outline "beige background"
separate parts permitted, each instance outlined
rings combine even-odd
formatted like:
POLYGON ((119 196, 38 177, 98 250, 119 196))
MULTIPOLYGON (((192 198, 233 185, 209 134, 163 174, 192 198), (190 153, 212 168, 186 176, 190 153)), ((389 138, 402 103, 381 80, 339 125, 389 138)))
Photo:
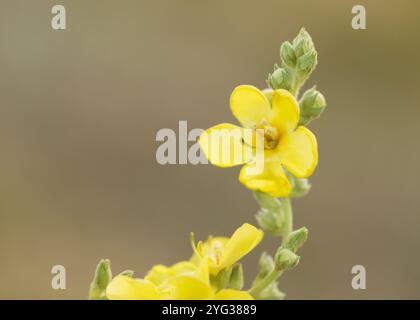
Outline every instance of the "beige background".
MULTIPOLYGON (((327 98, 328 109, 322 118, 311 125, 319 140, 320 164, 312 179, 313 189, 308 197, 294 202, 296 227, 308 226, 311 238, 301 252, 303 257, 298 268, 286 274, 280 283, 289 298, 370 298, 420 298, 420 286, 419 137, 419 5, 418 1, 246 1, 242 0, 92 1, 73 0, 55 1, 0 0, 0 298, 71 299, 85 298, 96 263, 102 257, 110 257, 115 273, 131 267, 140 277, 155 263, 171 264, 190 255, 188 232, 194 230, 200 239, 210 234, 227 235, 243 222, 253 222, 257 205, 249 192, 237 182, 238 169, 219 169, 211 166, 175 165, 159 166, 155 159, 155 134, 161 128, 177 128, 179 120, 188 120, 190 128, 205 128, 224 121, 235 121, 228 108, 229 93, 238 84, 249 84, 264 87, 264 79, 278 57, 278 47, 282 41, 292 39, 303 25, 312 34, 319 52, 319 66, 308 85, 316 83, 327 98), (367 5, 367 31, 353 31, 350 26, 352 5, 361 3, 367 5), (68 30, 54 32, 50 26, 52 4, 66 5, 68 30), (51 266, 61 264, 67 268, 67 291, 53 291, 50 286, 51 266), (362 263, 367 269, 367 291, 354 291, 351 287, 351 266, 362 263)), ((263 247, 275 250, 276 240, 268 236, 255 252, 244 260, 249 281, 254 275, 256 261, 263 247)))

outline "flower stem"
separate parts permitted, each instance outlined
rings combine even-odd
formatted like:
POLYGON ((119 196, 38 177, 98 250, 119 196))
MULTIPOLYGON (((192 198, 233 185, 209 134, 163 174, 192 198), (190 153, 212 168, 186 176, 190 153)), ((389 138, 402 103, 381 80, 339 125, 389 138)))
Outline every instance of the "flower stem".
POLYGON ((250 289, 249 292, 253 297, 257 297, 261 292, 273 282, 275 281, 282 275, 283 271, 275 267, 268 275, 255 286, 250 289))
POLYGON ((290 92, 297 98, 299 91, 300 88, 302 84, 299 78, 298 77, 296 70, 292 70, 290 71, 292 74, 292 78, 290 92))
POLYGON ((284 245, 289 235, 293 230, 293 215, 290 198, 283 198, 281 201, 284 211, 284 224, 282 236, 282 245, 284 245))
MULTIPOLYGON (((293 230, 293 216, 291 202, 290 198, 281 198, 282 207, 284 215, 284 223, 282 235, 282 246, 285 245, 289 235, 293 230)), ((275 267, 272 271, 256 285, 249 290, 250 294, 255 297, 259 295, 262 291, 279 278, 282 274, 284 270, 277 268, 279 267, 275 267)))

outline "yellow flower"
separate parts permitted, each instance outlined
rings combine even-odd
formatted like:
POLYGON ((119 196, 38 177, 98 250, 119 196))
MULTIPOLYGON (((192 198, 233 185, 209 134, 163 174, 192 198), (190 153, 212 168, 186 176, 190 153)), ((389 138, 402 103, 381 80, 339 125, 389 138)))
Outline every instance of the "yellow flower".
POLYGON ((217 275, 222 270, 231 266, 255 248, 259 244, 263 237, 263 232, 260 230, 249 224, 244 224, 236 230, 230 238, 220 237, 210 237, 206 243, 199 242, 197 245, 196 253, 192 258, 192 262, 199 264, 204 260, 208 260, 208 267, 211 275, 217 275))
POLYGON ((242 300, 253 299, 249 293, 242 291, 227 289, 220 290, 219 292, 214 292, 209 281, 209 274, 207 261, 203 260, 199 265, 186 261, 178 263, 170 267, 159 265, 153 267, 144 279, 136 279, 123 275, 116 276, 108 285, 106 291, 107 298, 113 300, 189 300, 212 299, 225 300, 229 299, 242 300))
POLYGON ((245 164, 240 172, 239 181, 252 190, 259 190, 275 197, 287 197, 291 190, 291 185, 285 173, 283 166, 297 178, 308 178, 316 168, 318 160, 317 141, 312 132, 303 126, 298 126, 300 111, 298 104, 292 94, 283 89, 275 90, 266 95, 257 88, 247 85, 235 87, 230 99, 231 111, 243 127, 226 123, 215 126, 207 130, 200 137, 199 142, 203 151, 212 164, 222 167, 230 167, 241 164, 245 164), (256 163, 255 148, 255 136, 263 132, 264 154, 263 170, 256 173, 253 169, 256 163), (227 143, 220 143, 220 136, 213 133, 224 132, 230 135, 227 143), (251 140, 244 129, 251 129, 254 133, 251 140), (238 149, 239 144, 243 149, 238 149))

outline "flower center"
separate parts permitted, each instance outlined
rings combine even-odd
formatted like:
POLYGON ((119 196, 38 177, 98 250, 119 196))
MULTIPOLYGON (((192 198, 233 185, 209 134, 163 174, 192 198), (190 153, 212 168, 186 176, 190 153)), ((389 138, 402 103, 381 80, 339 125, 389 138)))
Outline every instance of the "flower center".
POLYGON ((211 251, 211 255, 210 253, 211 258, 216 265, 218 265, 220 262, 223 252, 224 248, 223 244, 218 241, 211 239, 210 241, 211 251))
MULTIPOLYGON (((277 145, 279 141, 279 134, 277 128, 274 127, 269 124, 268 121, 264 120, 258 125, 257 125, 255 129, 261 129, 263 130, 264 146, 265 149, 274 149, 277 145)), ((261 135, 262 134, 261 130, 256 130, 257 135, 261 135)))

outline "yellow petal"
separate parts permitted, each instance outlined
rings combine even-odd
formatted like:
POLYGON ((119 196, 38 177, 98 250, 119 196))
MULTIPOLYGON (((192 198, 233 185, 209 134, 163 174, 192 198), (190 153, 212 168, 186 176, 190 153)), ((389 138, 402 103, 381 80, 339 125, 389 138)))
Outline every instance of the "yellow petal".
POLYGON ((254 298, 248 293, 249 292, 230 289, 224 289, 216 293, 214 300, 254 300, 254 298))
POLYGON ((116 276, 108 285, 106 291, 106 295, 108 299, 115 300, 155 300, 159 298, 155 285, 149 281, 142 279, 134 279, 130 277, 126 276, 116 276))
POLYGON ((201 260, 196 268, 193 275, 199 279, 200 280, 209 285, 210 285, 209 263, 208 259, 201 259, 201 260))
POLYGON ((251 128, 259 124, 264 120, 269 120, 272 114, 270 104, 266 97, 260 90, 253 86, 246 85, 242 85, 235 88, 231 95, 230 101, 231 109, 233 114, 242 125, 247 128, 251 128))
POLYGON ((269 121, 271 125, 275 126, 279 131, 280 135, 285 135, 291 132, 295 129, 297 125, 299 120, 300 112, 299 106, 296 100, 293 95, 289 92, 283 89, 279 89, 274 91, 272 97, 272 117, 269 121))
POLYGON ((200 136, 199 141, 200 146, 208 160, 214 165, 221 167, 230 167, 248 162, 252 157, 252 148, 243 143, 244 135, 244 129, 238 126, 232 124, 224 123, 214 126, 207 130, 200 136))
POLYGON ((276 150, 266 150, 264 158, 264 167, 262 172, 258 174, 254 174, 254 168, 253 164, 248 164, 243 167, 240 172, 239 179, 246 187, 252 190, 258 190, 269 194, 274 197, 287 197, 290 193, 291 189, 291 185, 287 178, 283 168, 282 168, 279 156, 276 150))
POLYGON ((169 279, 162 288, 158 288, 161 292, 161 297, 165 299, 184 300, 193 300, 210 299, 214 296, 211 288, 208 284, 195 277, 189 276, 177 276, 169 279))
POLYGON ((192 263, 188 261, 183 261, 173 265, 173 266, 169 267, 162 265, 157 265, 152 268, 148 273, 145 278, 145 279, 150 281, 157 285, 161 284, 163 282, 172 276, 177 275, 188 273, 195 272, 198 267, 192 263))
POLYGON ((236 230, 232 236, 226 244, 223 250, 221 258, 220 263, 214 272, 216 273, 222 269, 226 268, 232 265, 243 257, 256 247, 263 238, 263 232, 260 230, 249 224, 245 223, 240 227, 236 230))
POLYGON ((311 175, 317 166, 318 160, 317 140, 313 133, 308 129, 302 126, 300 126, 291 134, 282 138, 276 150, 280 154, 282 165, 294 175, 298 178, 306 178, 311 175))

